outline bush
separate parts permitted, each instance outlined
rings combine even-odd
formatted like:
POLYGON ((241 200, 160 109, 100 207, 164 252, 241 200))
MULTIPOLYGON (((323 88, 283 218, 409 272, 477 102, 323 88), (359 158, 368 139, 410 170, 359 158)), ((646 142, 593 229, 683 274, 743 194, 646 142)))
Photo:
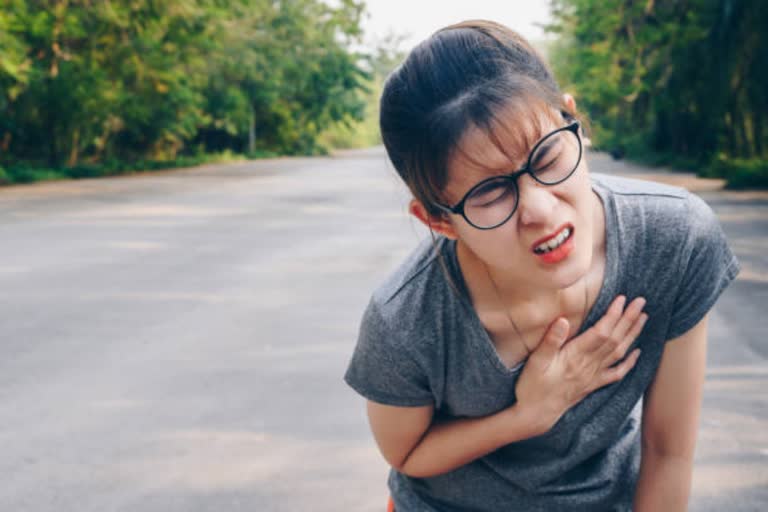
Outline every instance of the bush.
POLYGON ((0 186, 17 183, 28 183, 45 180, 69 178, 73 179, 94 178, 149 171, 188 167, 192 167, 208 163, 227 162, 245 159, 273 158, 280 155, 276 152, 265 150, 260 150, 244 155, 240 155, 227 150, 219 153, 192 155, 183 155, 171 160, 140 160, 132 162, 110 159, 98 164, 90 163, 83 163, 75 166, 58 169, 35 167, 31 164, 19 164, 6 168, 0 167, 0 186))
POLYGON ((11 183, 30 183, 40 181, 61 179, 69 177, 65 173, 60 170, 45 168, 19 167, 13 167, 8 170, 11 178, 11 183))
POLYGON ((727 180, 726 189, 732 189, 759 188, 768 188, 768 160, 762 159, 730 159, 720 156, 712 162, 703 174, 708 177, 723 178, 727 180))
POLYGON ((75 166, 64 168, 63 171, 68 177, 76 179, 81 178, 86 178, 101 177, 107 175, 111 172, 110 169, 100 165, 92 164, 80 164, 75 166))
POLYGON ((246 153, 245 156, 248 159, 255 159, 274 158, 281 155, 278 153, 273 151, 258 149, 254 150, 256 151, 246 153))

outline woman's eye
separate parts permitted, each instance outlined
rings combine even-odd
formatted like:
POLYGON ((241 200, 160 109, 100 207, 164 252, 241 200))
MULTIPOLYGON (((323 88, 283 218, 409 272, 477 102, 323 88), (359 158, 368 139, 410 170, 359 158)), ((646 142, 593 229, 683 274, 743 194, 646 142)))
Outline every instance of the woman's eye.
POLYGON ((485 192, 473 199, 472 206, 481 208, 492 206, 505 199, 509 195, 510 191, 507 187, 499 187, 485 192))
POLYGON ((498 202, 501 196, 500 196, 485 202, 484 202, 476 206, 483 208, 481 207, 487 207, 491 206, 495 203, 498 202))
POLYGON ((548 161, 548 162, 537 165, 536 172, 543 172, 551 169, 556 167, 558 159, 554 158, 548 161))

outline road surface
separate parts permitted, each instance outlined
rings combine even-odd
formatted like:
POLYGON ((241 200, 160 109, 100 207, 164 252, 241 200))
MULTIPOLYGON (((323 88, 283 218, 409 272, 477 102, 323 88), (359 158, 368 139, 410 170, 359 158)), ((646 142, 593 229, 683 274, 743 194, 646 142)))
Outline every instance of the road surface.
MULTIPOLYGON (((0 511, 152 512, 237 511, 371 512, 384 510, 387 467, 379 455, 367 427, 362 400, 343 384, 342 375, 354 344, 359 319, 371 291, 427 233, 404 213, 408 197, 380 148, 322 158, 273 159, 104 179, 45 183, 0 189, 0 454, 0 511)), ((602 155, 591 155, 592 170, 670 181, 695 189, 715 208, 744 268, 740 277, 723 295, 711 317, 709 361, 691 511, 764 511, 768 505, 768 314, 768 192, 718 192, 720 183, 614 162, 602 155)))

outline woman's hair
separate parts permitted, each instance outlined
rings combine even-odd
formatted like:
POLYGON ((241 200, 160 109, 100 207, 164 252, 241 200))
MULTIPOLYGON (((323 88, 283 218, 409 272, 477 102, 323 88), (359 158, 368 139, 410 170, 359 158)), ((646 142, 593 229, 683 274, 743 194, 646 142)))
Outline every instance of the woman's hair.
POLYGON ((492 21, 474 20, 452 25, 439 30, 412 50, 405 60, 386 80, 380 101, 380 129, 385 147, 392 164, 415 198, 421 202, 432 217, 444 215, 433 203, 446 202, 442 195, 448 179, 448 166, 452 158, 460 154, 481 168, 484 164, 469 156, 460 146, 462 136, 471 128, 479 128, 487 134, 491 142, 506 156, 521 155, 535 143, 540 134, 543 119, 560 113, 568 118, 576 115, 566 104, 553 76, 544 61, 528 42, 511 29, 492 21), (514 135, 512 145, 502 145, 498 134, 501 130, 514 135))

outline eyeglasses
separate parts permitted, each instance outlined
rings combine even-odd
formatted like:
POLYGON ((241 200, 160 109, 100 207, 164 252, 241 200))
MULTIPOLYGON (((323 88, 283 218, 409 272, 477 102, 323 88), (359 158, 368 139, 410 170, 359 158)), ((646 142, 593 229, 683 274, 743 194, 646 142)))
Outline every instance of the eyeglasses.
POLYGON ((519 204, 518 178, 525 174, 529 174, 538 182, 545 185, 556 185, 568 179, 579 165, 583 152, 578 120, 569 125, 558 129, 543 137, 532 149, 523 168, 513 173, 488 178, 481 181, 471 188, 454 207, 435 202, 435 206, 447 213, 462 215, 467 222, 476 228, 485 230, 495 228, 503 224, 511 218, 519 204))

